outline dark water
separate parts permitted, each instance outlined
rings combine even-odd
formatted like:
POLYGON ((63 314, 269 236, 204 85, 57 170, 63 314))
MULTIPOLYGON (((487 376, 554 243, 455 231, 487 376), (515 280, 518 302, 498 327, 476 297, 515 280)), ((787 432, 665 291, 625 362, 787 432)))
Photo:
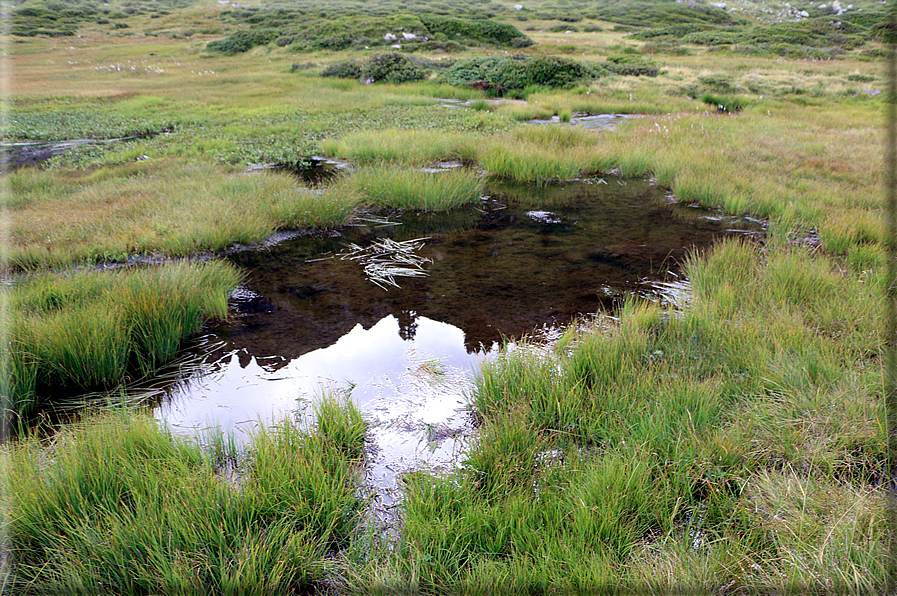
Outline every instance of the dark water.
POLYGON ((644 182, 611 178, 604 183, 592 180, 545 187, 492 185, 489 198, 476 207, 445 214, 420 213, 386 214, 387 218, 402 225, 367 224, 345 229, 333 236, 298 238, 261 251, 246 251, 230 256, 231 261, 250 273, 246 288, 252 292, 236 303, 243 316, 238 325, 220 330, 221 336, 256 356, 283 363, 311 350, 332 344, 358 324, 367 329, 390 314, 399 321, 403 339, 414 337, 416 319, 424 317, 462 328, 469 353, 509 337, 520 336, 543 324, 564 323, 579 315, 612 306, 615 299, 637 289, 639 280, 662 278, 667 270, 677 268, 690 248, 706 246, 728 229, 751 230, 748 221, 721 221, 712 213, 666 202, 659 191, 644 182), (428 277, 401 280, 399 288, 381 289, 368 280, 358 262, 340 259, 338 253, 350 244, 365 246, 384 238, 403 241, 427 237, 418 255, 431 260, 425 267, 428 277))
POLYGON ((371 431, 374 484, 387 487, 399 470, 420 465, 446 466, 456 457, 470 428, 465 406, 473 369, 492 356, 502 340, 533 333, 534 329, 563 325, 582 315, 610 308, 627 294, 650 291, 645 280, 663 280, 668 270, 676 270, 690 249, 704 247, 725 234, 756 233, 757 227, 749 221, 672 203, 646 181, 610 177, 545 186, 491 183, 486 198, 475 206, 446 213, 379 213, 334 234, 296 237, 262 249, 236 252, 227 257, 248 273, 246 284, 234 294, 235 317, 203 338, 203 368, 170 391, 156 412, 175 427, 196 428, 214 424, 245 431, 273 417, 306 412, 309 404, 326 391, 346 392, 368 414, 371 431), (394 277, 399 287, 378 287, 366 274, 361 261, 346 258, 352 244, 361 250, 383 241, 414 242, 410 254, 421 260, 426 277, 394 277))

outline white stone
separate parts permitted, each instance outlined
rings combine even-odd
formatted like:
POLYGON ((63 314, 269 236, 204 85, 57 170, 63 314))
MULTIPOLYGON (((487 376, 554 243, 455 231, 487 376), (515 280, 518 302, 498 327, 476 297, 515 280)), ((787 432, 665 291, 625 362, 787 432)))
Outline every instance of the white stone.
POLYGON ((384 36, 384 40, 387 41, 394 41, 397 39, 395 35, 391 33, 386 33, 384 36))
POLYGON ((413 40, 418 38, 418 36, 414 34, 405 32, 402 33, 402 34, 405 40, 413 40))
POLYGON ((523 9, 523 6, 518 4, 516 5, 514 5, 514 9, 519 11, 523 9))

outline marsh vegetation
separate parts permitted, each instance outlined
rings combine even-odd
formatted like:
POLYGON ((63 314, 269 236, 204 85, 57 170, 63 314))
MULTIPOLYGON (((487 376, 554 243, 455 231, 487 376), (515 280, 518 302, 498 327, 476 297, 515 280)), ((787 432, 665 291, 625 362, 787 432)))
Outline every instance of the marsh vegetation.
POLYGON ((879 2, 855 0, 852 5, 731 1, 727 5, 630 0, 522 3, 457 0, 433 3, 289 1, 16 1, 5 27, 5 60, 10 69, 2 142, 123 139, 76 146, 41 163, 3 172, 2 392, 5 427, 1 520, 10 556, 0 563, 0 590, 10 593, 158 593, 435 592, 669 591, 682 586, 704 591, 880 593, 889 546, 884 525, 886 423, 882 400, 883 309, 886 269, 879 148, 888 14, 879 2), (479 206, 488 181, 531 184, 550 203, 552 184, 608 173, 647 179, 679 201, 764 222, 764 240, 731 239, 683 258, 674 295, 620 298, 614 307, 563 328, 550 345, 519 337, 481 370, 468 397, 476 432, 449 472, 418 471, 404 476, 398 535, 382 536, 370 523, 364 483, 366 419, 339 394, 323 398, 308 419, 271 422, 244 444, 222 430, 185 438, 137 410, 94 412, 53 427, 34 421, 89 392, 110 391, 157 372, 203 324, 236 316, 227 296, 249 273, 219 259, 229 248, 261 245, 275 233, 332 234, 380 209, 453 213, 461 205, 479 206), (316 186, 291 175, 324 157, 344 160, 340 174, 316 186), (633 114, 610 131, 573 125, 584 114, 633 114))

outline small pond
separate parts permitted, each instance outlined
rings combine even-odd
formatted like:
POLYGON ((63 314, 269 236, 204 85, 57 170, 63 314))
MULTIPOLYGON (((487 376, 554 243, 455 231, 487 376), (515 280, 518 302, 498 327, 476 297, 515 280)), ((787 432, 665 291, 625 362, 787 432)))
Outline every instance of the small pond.
POLYGON ((578 317, 611 308, 630 293, 651 293, 651 280, 658 281, 680 265, 692 247, 705 247, 724 234, 757 234, 757 223, 675 203, 647 181, 609 176, 542 186, 492 182, 479 204, 445 213, 380 212, 361 217, 355 224, 333 233, 287 236, 261 247, 234 250, 226 257, 248 273, 247 282, 232 295, 234 318, 207 331, 193 349, 202 364, 195 371, 167 389, 155 408, 156 415, 178 429, 201 429, 214 424, 235 430, 240 436, 273 417, 305 415, 316 398, 328 391, 348 393, 367 415, 370 423, 370 479, 380 490, 381 505, 389 507, 397 473, 422 465, 437 469, 453 463, 471 429, 466 397, 478 365, 494 355, 502 341, 552 332, 578 317), (381 265, 385 253, 392 265, 381 265))

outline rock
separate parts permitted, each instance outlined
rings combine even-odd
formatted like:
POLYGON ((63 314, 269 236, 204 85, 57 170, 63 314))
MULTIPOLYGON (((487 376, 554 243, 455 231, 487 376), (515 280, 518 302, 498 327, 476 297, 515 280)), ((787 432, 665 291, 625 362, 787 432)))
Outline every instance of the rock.
POLYGON ((394 34, 390 33, 386 33, 384 36, 384 40, 387 41, 395 41, 397 38, 394 34))
POLYGON ((801 17, 807 18, 810 16, 808 12, 806 11, 800 11, 800 13, 799 13, 801 17))
POLYGON ((399 44, 395 44, 391 46, 391 48, 396 49, 401 49, 402 46, 399 44))
POLYGON ((516 6, 515 4, 513 8, 518 11, 523 9, 523 6, 518 4, 516 6))
POLYGON ((725 3, 711 3, 711 7, 712 6, 716 8, 723 9, 723 10, 727 8, 727 4, 725 3))
POLYGON ((405 40, 414 40, 418 38, 418 36, 414 34, 405 32, 402 33, 402 34, 405 40))
POLYGON ((881 93, 881 90, 875 90, 866 88, 862 88, 862 91, 867 93, 871 96, 875 96, 881 93))

